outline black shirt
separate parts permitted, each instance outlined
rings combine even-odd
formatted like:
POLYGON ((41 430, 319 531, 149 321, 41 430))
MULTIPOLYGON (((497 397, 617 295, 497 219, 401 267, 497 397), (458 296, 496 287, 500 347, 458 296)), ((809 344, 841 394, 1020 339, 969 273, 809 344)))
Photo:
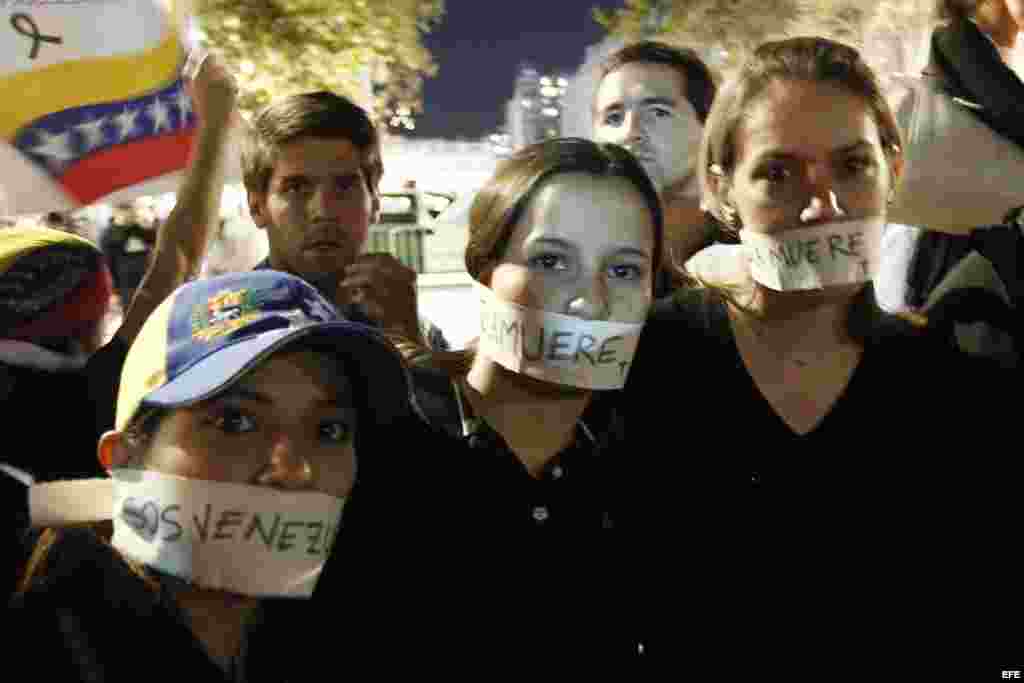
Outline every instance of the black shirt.
POLYGON ((428 603, 443 595, 441 608, 453 625, 445 632, 475 657, 485 655, 501 662, 534 657, 591 664, 636 660, 642 639, 628 594, 634 583, 625 573, 629 559, 622 553, 628 532, 628 502, 620 493, 615 476, 623 445, 622 425, 618 417, 614 392, 596 397, 582 417, 573 443, 549 462, 540 477, 534 478, 493 429, 469 413, 468 402, 460 400, 448 375, 431 370, 413 369, 417 400, 436 430, 433 441, 422 450, 430 454, 431 471, 417 473, 432 522, 428 533, 433 554, 428 565, 419 565, 420 576, 430 587, 418 597, 428 603))
POLYGON ((646 562, 662 570, 647 588, 666 614, 686 609, 689 624, 702 624, 692 644, 706 664, 714 655, 728 656, 750 676, 784 671, 798 679, 833 668, 840 675, 887 660, 886 671, 912 671, 940 653, 947 667, 963 663, 989 672, 1013 653, 1022 633, 1020 618, 993 605, 1016 611, 1023 597, 1016 574, 1022 467, 1011 436, 1014 420, 1003 389, 1016 383, 1015 375, 947 348, 927 335, 883 334, 869 341, 845 391, 817 427, 801 437, 774 413, 746 370, 732 336, 723 302, 705 291, 689 291, 659 302, 644 330, 626 390, 627 423, 649 437, 635 452, 641 476, 635 483, 648 493, 641 508, 653 533, 646 562), (667 552, 656 540, 677 538, 686 554, 667 552), (751 492, 739 495, 747 468, 751 471, 751 492))
POLYGON ((98 539, 91 531, 64 530, 46 559, 45 568, 25 593, 16 597, 4 615, 9 648, 38 680, 111 682, 143 679, 282 683, 294 680, 314 680, 332 663, 309 655, 311 651, 323 653, 322 626, 309 616, 310 600, 272 600, 274 618, 267 618, 262 610, 248 623, 241 649, 227 673, 214 663, 187 624, 187 617, 174 600, 171 585, 154 575, 158 588, 151 587, 129 568, 117 551, 98 539))
POLYGON ((4 423, 9 431, 9 445, 0 452, 0 460, 31 473, 37 481, 99 476, 103 473, 96 456, 99 437, 114 426, 114 415, 121 370, 129 348, 116 334, 109 343, 92 355, 82 370, 54 372, 0 363, 0 405, 3 409, 4 423))
POLYGON ((484 420, 473 415, 470 404, 447 375, 431 369, 415 368, 412 373, 418 403, 428 419, 441 434, 448 448, 448 461, 454 469, 447 476, 461 491, 459 495, 473 498, 474 522, 503 533, 521 533, 533 530, 567 534, 596 533, 615 528, 616 510, 621 507, 614 490, 612 472, 624 442, 624 426, 618 414, 615 392, 598 393, 577 424, 573 442, 545 464, 539 477, 532 476, 498 433, 484 420))

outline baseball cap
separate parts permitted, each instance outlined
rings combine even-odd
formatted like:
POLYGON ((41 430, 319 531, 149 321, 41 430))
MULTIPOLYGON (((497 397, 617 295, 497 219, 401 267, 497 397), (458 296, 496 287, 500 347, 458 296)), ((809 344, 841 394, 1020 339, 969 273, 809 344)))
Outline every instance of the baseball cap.
POLYGON ((344 319, 314 287, 297 277, 273 269, 234 273, 188 283, 177 289, 150 315, 130 348, 123 367, 116 409, 116 428, 122 432, 142 407, 175 408, 195 404, 216 395, 272 354, 295 343, 340 357, 356 392, 363 395, 361 418, 368 417, 383 426, 410 413, 412 400, 408 370, 398 351, 374 328, 344 319))

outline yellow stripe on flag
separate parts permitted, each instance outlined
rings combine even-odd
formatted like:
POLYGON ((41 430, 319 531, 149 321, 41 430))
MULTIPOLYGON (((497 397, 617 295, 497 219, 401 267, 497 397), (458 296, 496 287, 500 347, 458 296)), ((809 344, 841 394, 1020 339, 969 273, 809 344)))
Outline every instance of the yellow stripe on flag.
POLYGON ((0 79, 0 101, 5 102, 0 114, 0 138, 12 139, 17 131, 27 124, 49 114, 72 108, 135 98, 151 92, 173 81, 178 75, 185 55, 175 33, 171 31, 159 45, 140 54, 122 56, 94 57, 61 63, 40 69, 19 73, 0 79))

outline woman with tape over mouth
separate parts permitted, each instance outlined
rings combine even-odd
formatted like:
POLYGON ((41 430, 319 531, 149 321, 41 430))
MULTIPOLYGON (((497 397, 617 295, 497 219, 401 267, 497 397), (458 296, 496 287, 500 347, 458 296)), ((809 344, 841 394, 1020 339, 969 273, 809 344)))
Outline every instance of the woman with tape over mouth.
POLYGON ((410 360, 418 404, 447 440, 431 488, 431 508, 442 520, 435 538, 446 568, 432 589, 444 597, 442 608, 452 626, 441 635, 469 653, 506 659, 524 646, 521 623, 543 624, 544 631, 565 634, 550 656, 591 661, 637 656, 638 639, 628 632, 635 622, 621 617, 624 587, 618 577, 624 517, 629 507, 617 484, 625 440, 617 403, 652 296, 663 253, 663 226, 658 194, 638 161, 622 147, 579 139, 555 139, 524 148, 504 161, 473 203, 465 259, 480 300, 481 335, 466 351, 441 353, 406 343, 400 345, 410 360))
POLYGON ((111 478, 41 484, 30 489, 27 513, 33 526, 45 527, 16 598, 7 613, 10 651, 24 653, 41 680, 134 681, 151 671, 168 680, 303 681, 320 675, 322 662, 281 654, 317 646, 319 626, 309 600, 330 556, 346 501, 375 465, 362 457, 398 449, 417 423, 406 367, 399 353, 374 330, 345 320, 312 286, 288 274, 264 270, 200 280, 179 288, 152 313, 128 352, 121 378, 115 430, 102 436, 97 453, 111 478), (108 541, 81 524, 113 519, 113 537, 108 541))
POLYGON ((777 670, 796 681, 825 663, 844 671, 885 661, 885 672, 920 665, 924 651, 957 654, 984 639, 995 649, 1019 636, 1019 629, 977 611, 1010 589, 996 565, 985 560, 1019 518, 1009 486, 1020 481, 1020 465, 985 450, 983 441, 1011 423, 990 397, 1016 376, 956 351, 921 331, 928 323, 887 316, 874 303, 871 281, 882 225, 902 167, 899 131, 874 76, 854 49, 823 38, 798 38, 763 44, 718 96, 709 115, 700 157, 704 201, 741 239, 749 259, 747 283, 682 291, 656 305, 643 333, 626 389, 626 418, 632 433, 652 436, 650 447, 635 446, 634 470, 646 476, 643 513, 655 540, 685 531, 685 556, 670 544, 648 543, 645 564, 658 570, 647 600, 671 615, 684 612, 702 628, 693 650, 707 656, 743 651, 732 659, 760 679, 777 670), (735 505, 736 472, 750 460, 753 487, 746 505, 735 505), (664 388, 689 387, 689 402, 666 401, 664 388), (678 458, 666 457, 665 439, 686 437, 678 458))

